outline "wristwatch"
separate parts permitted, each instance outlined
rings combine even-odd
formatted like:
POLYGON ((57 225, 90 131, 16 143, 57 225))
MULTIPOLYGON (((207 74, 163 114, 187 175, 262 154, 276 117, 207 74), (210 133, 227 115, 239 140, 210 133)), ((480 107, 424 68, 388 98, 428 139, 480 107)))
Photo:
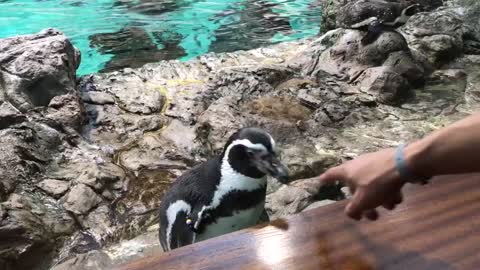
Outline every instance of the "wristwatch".
POLYGON ((406 161, 404 155, 405 144, 401 144, 396 148, 395 155, 395 165, 398 172, 401 177, 407 180, 407 182, 419 184, 427 184, 431 177, 425 177, 416 175, 411 172, 408 167, 406 163, 406 161))

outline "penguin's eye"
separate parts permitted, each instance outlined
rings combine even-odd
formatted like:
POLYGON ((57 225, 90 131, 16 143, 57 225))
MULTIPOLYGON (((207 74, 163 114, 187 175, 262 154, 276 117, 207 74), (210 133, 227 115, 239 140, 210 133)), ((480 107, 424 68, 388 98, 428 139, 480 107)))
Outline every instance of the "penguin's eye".
POLYGON ((247 149, 247 154, 249 158, 253 158, 255 155, 254 151, 249 149, 247 149))

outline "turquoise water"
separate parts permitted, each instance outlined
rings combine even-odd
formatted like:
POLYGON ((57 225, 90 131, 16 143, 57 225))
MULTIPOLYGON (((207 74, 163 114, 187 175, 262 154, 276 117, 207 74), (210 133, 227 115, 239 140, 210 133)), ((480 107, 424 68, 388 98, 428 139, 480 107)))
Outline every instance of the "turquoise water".
POLYGON ((143 53, 143 62, 148 62, 149 55, 156 55, 151 61, 172 57, 184 60, 213 51, 218 52, 257 47, 262 45, 308 37, 318 33, 320 24, 320 11, 315 4, 316 0, 274 0, 266 1, 244 0, 209 0, 205 1, 183 0, 171 1, 139 0, 135 1, 117 0, 0 0, 0 38, 35 33, 47 27, 54 27, 64 32, 82 52, 82 62, 78 71, 79 75, 97 72, 107 67, 113 69, 120 66, 127 66, 141 58, 138 55, 143 53))

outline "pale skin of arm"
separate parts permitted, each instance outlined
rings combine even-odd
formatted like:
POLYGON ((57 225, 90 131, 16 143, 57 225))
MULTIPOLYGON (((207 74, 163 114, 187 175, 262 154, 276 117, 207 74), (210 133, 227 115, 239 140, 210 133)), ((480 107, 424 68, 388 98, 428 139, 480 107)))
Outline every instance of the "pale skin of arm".
MULTIPOLYGON (((410 179, 402 179, 396 170, 394 156, 395 149, 391 148, 365 154, 328 170, 320 176, 319 180, 325 183, 342 182, 349 186, 353 194, 345 209, 345 214, 354 219, 359 220, 363 217, 373 220, 378 218, 376 208, 382 206, 390 211, 398 204, 402 202, 402 188, 410 179)), ((436 131, 421 139, 408 144, 405 149, 405 157, 408 168, 415 175, 429 177, 448 174, 459 174, 480 172, 480 113, 477 113, 436 131)))

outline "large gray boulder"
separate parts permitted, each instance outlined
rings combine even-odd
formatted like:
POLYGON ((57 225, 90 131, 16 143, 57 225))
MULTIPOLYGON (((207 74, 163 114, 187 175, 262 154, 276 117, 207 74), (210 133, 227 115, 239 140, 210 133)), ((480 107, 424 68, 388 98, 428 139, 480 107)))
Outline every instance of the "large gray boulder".
POLYGON ((442 0, 401 0, 397 1, 383 0, 356 0, 352 1, 344 0, 332 0, 328 1, 321 1, 322 13, 321 30, 324 33, 337 28, 347 28, 356 23, 358 23, 371 17, 376 17, 382 20, 391 22, 398 16, 400 15, 402 10, 410 5, 417 4, 419 5, 419 10, 426 11, 431 11, 443 5, 442 0))
POLYGON ((51 99, 55 96, 74 92, 75 86, 76 70, 80 63, 80 53, 71 43, 64 34, 54 29, 48 29, 34 35, 20 36, 0 40, 0 66, 2 67, 0 74, 3 83, 0 89, 0 101, 8 100, 14 106, 22 112, 37 106, 44 106, 48 105, 51 99))
POLYGON ((339 9, 347 3, 348 3, 348 0, 333 0, 331 1, 320 1, 320 5, 322 9, 321 28, 321 32, 324 33, 337 28, 336 18, 337 18, 338 13, 339 9))
POLYGON ((78 184, 70 190, 70 192, 66 195, 66 199, 64 205, 63 205, 65 209, 77 215, 84 215, 88 213, 92 208, 96 206, 102 201, 100 197, 89 187, 83 184, 78 184))
MULTIPOLYGON (((84 123, 84 112, 83 105, 76 90, 76 70, 80 62, 80 53, 60 31, 48 29, 37 34, 10 38, 0 40, 0 74, 2 81, 0 88, 0 180, 0 206, 1 210, 0 227, 1 234, 8 238, 9 244, 0 246, 0 269, 45 269, 67 236, 73 233, 78 229, 73 217, 56 201, 70 189, 70 182, 63 176, 59 178, 45 176, 51 173, 56 164, 71 160, 69 155, 73 146, 77 144, 80 136, 79 132, 84 123)), ((87 206, 91 203, 84 201, 87 206)))
POLYGON ((17 129, 8 129, 0 130, 0 174, 2 181, 0 181, 0 200, 4 200, 8 194, 14 191, 19 184, 30 184, 32 181, 31 176, 40 171, 44 170, 44 165, 53 159, 51 155, 62 148, 60 136, 59 132, 43 124, 33 123, 19 125, 17 129))
POLYGON ((480 2, 473 0, 444 0, 444 5, 456 9, 461 15, 463 22, 462 28, 464 32, 463 41, 463 49, 466 54, 473 54, 477 55, 480 54, 480 26, 479 22, 480 8, 480 2))
POLYGON ((343 28, 347 28, 356 23, 358 23, 371 17, 376 17, 383 21, 392 22, 400 14, 403 7, 402 3, 396 1, 378 0, 360 0, 356 1, 350 1, 339 9, 336 17, 337 27, 343 28))
POLYGON ((7 201, 0 203, 0 209, 2 209, 2 215, 0 218, 0 233, 2 241, 7 241, 8 244, 1 247, 0 266, 4 269, 8 270, 12 269, 46 269, 50 263, 49 259, 54 255, 52 252, 57 245, 56 240, 60 237, 73 233, 75 229, 75 223, 74 219, 64 212, 59 209, 52 201, 46 200, 39 200, 28 195, 22 195, 14 193, 9 196, 7 201))
POLYGON ((338 29, 330 32, 323 36, 308 50, 300 53, 297 62, 305 75, 314 77, 318 81, 323 80, 325 73, 336 76, 338 81, 344 81, 341 91, 352 93, 366 93, 375 97, 377 101, 386 104, 394 104, 400 102, 411 94, 413 89, 424 83, 424 70, 421 64, 413 58, 406 41, 400 33, 394 32, 383 32, 373 44, 363 46, 360 41, 365 33, 355 30, 338 29))
POLYGON ((428 70, 434 70, 449 62, 459 56, 463 53, 463 42, 464 32, 462 14, 456 8, 447 8, 438 10, 428 13, 420 13, 411 17, 401 29, 416 59, 422 62, 428 70))
POLYGON ((106 80, 98 80, 98 75, 93 75, 82 78, 79 87, 81 92, 81 96, 87 117, 87 127, 83 126, 84 130, 84 134, 89 140, 113 147, 117 149, 127 144, 132 142, 132 139, 138 139, 143 133, 160 129, 165 125, 166 120, 160 113, 165 110, 166 102, 165 95, 158 86, 150 83, 146 83, 142 75, 130 69, 122 72, 109 73, 106 80))

